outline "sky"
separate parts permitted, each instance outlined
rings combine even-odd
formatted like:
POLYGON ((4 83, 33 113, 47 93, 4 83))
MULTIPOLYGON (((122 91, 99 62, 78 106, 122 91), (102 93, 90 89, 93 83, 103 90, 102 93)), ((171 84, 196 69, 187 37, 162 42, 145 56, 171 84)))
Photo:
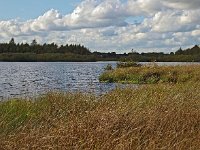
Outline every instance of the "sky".
POLYGON ((8 42, 13 36, 16 42, 30 43, 34 39, 36 39, 38 43, 57 43, 58 45, 73 44, 81 44, 87 47, 92 51, 109 52, 114 51, 118 53, 130 52, 132 50, 139 52, 166 52, 175 51, 181 47, 186 48, 200 44, 200 0, 58 0, 22 0, 18 1, 8 0, 0 0, 0 42, 8 42))

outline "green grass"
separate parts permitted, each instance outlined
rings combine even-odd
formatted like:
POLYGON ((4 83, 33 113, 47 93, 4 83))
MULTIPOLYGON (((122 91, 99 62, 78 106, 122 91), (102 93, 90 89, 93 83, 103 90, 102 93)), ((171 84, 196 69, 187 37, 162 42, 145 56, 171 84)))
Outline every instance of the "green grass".
POLYGON ((187 65, 181 66, 167 66, 147 65, 143 65, 145 66, 137 67, 117 68, 115 70, 105 71, 98 79, 102 82, 117 82, 126 83, 145 84, 164 83, 178 83, 191 82, 189 81, 195 82, 199 82, 200 80, 200 65, 191 65, 185 66, 187 65))
POLYGON ((131 61, 123 61, 125 62, 121 61, 123 62, 118 62, 117 64, 117 68, 121 68, 134 67, 141 67, 142 65, 138 63, 131 61))
POLYGON ((96 96, 88 94, 75 93, 75 94, 65 93, 50 93, 35 100, 12 100, 0 102, 0 149, 78 149, 114 149, 118 150, 127 149, 165 149, 169 150, 180 149, 187 149, 195 150, 200 149, 200 83, 167 84, 143 85, 136 89, 129 88, 123 89, 118 89, 101 96, 96 96))

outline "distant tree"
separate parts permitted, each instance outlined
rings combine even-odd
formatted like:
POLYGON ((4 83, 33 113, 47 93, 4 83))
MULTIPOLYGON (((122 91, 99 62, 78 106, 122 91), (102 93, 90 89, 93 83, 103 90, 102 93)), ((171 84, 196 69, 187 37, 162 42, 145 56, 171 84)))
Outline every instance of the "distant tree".
POLYGON ((10 38, 12 39, 9 41, 7 49, 5 51, 9 52, 13 52, 16 51, 16 47, 17 47, 15 43, 14 38, 10 38))
POLYGON ((186 49, 187 50, 182 50, 181 48, 174 54, 178 54, 179 56, 179 54, 188 55, 199 55, 200 53, 200 49, 198 45, 195 45, 194 47, 186 49))
POLYGON ((15 45, 15 41, 14 38, 11 38, 11 40, 9 42, 10 45, 15 45))
POLYGON ((180 49, 174 53, 177 55, 183 54, 183 51, 181 47, 180 48, 180 49))
POLYGON ((133 48, 131 51, 132 55, 134 52, 133 48))
POLYGON ((37 44, 37 43, 36 39, 34 39, 31 44, 31 46, 36 46, 37 44))
POLYGON ((191 48, 189 52, 191 53, 189 54, 195 55, 196 54, 200 54, 200 47, 199 49, 198 45, 196 45, 192 48, 191 48))

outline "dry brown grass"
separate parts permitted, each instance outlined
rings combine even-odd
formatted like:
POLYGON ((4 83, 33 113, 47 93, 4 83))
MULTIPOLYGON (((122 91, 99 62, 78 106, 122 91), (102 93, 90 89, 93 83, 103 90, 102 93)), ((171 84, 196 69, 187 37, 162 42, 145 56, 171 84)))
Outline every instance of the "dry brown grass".
POLYGON ((129 150, 146 150, 156 150, 160 149, 173 150, 196 150, 200 149, 200 83, 187 83, 189 84, 163 85, 165 84, 151 85, 146 85, 136 89, 126 88, 128 89, 117 89, 105 95, 96 97, 91 95, 76 93, 78 94, 48 94, 35 101, 13 100, 0 103, 0 149, 63 149, 81 149, 129 150))

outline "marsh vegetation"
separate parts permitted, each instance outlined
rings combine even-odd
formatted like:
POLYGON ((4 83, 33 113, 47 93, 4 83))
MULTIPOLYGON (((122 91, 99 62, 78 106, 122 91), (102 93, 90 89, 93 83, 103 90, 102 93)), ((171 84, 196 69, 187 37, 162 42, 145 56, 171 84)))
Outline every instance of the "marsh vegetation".
POLYGON ((107 94, 100 96, 96 96, 88 94, 74 93, 76 94, 50 93, 37 99, 27 100, 18 99, 6 101, 0 103, 0 149, 35 149, 39 148, 46 149, 131 149, 191 149, 195 150, 200 148, 200 90, 200 83, 188 83, 186 84, 161 84, 141 86, 136 89, 129 88, 123 89, 117 89, 107 94))
POLYGON ((122 62, 116 69, 112 70, 105 71, 98 79, 102 82, 112 82, 129 83, 138 84, 142 84, 169 83, 178 83, 191 82, 191 81, 195 82, 199 82, 200 80, 200 75, 199 77, 200 71, 200 65, 189 65, 169 66, 159 66, 155 63, 153 63, 142 65, 136 63, 132 63, 128 62, 129 63, 124 63, 122 62))

